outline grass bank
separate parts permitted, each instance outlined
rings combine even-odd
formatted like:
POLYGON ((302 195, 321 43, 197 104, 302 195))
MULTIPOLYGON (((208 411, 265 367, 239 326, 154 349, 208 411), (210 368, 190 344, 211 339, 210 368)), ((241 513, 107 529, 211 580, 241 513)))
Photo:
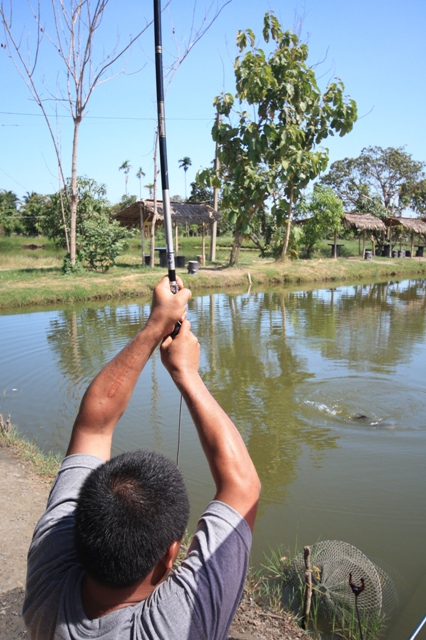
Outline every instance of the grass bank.
POLYGON ((11 425, 9 429, 0 428, 0 446, 9 448, 17 455, 19 459, 30 463, 35 473, 43 480, 50 481, 54 479, 59 469, 61 462, 61 458, 57 455, 51 452, 45 453, 39 448, 37 444, 26 439, 19 433, 15 426, 11 425))
MULTIPOLYGON (((32 249, 23 238, 7 239, 7 246, 0 245, 0 308, 18 308, 39 305, 69 304, 92 300, 131 298, 148 295, 166 270, 157 266, 152 269, 141 265, 140 243, 133 240, 127 252, 118 259, 118 264, 105 273, 87 272, 81 275, 62 275, 61 270, 63 252, 42 239, 32 249)), ((245 288, 251 283, 254 288, 266 288, 272 286, 330 282, 370 282, 388 278, 402 279, 410 277, 424 277, 426 273, 426 258, 391 259, 378 257, 370 261, 363 260, 357 257, 357 245, 345 247, 345 256, 335 260, 329 257, 329 249, 326 245, 315 259, 280 262, 260 258, 257 251, 248 246, 242 250, 238 267, 227 267, 229 248, 224 245, 218 247, 216 262, 200 267, 198 276, 188 275, 187 269, 178 269, 177 273, 194 292, 209 289, 245 288)), ((185 244, 180 247, 179 253, 184 254, 187 259, 196 259, 201 250, 200 238, 187 238, 185 244)))

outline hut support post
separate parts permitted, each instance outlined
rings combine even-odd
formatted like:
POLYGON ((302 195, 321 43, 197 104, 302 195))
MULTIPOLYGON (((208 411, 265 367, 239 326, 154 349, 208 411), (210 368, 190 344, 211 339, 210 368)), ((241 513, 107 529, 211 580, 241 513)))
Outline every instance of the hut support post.
POLYGON ((363 234, 363 248, 362 255, 364 258, 365 254, 365 250, 366 238, 366 231, 364 227, 363 234))
POLYGON ((411 257, 414 257, 414 232, 412 232, 411 235, 411 257))
POLYGON ((140 223, 141 243, 142 264, 143 267, 144 265, 145 256, 144 245, 144 229, 143 216, 142 203, 140 203, 140 223))
POLYGON ((334 233, 334 248, 333 246, 334 252, 334 259, 338 258, 337 257, 337 230, 335 230, 334 233))
POLYGON ((205 224, 203 221, 202 226, 202 266, 205 266, 205 224))
POLYGON ((361 256, 361 236, 359 233, 358 237, 359 251, 359 256, 361 256))

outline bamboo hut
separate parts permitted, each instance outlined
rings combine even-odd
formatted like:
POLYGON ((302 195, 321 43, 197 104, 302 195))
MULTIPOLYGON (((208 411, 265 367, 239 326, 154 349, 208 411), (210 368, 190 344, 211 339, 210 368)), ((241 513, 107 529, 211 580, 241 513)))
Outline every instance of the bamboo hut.
MULTIPOLYGON (((391 237, 392 228, 397 227, 403 227, 403 229, 411 234, 411 256, 415 255, 414 254, 414 235, 424 236, 423 237, 426 241, 426 220, 421 219, 417 218, 397 217, 390 217, 386 222, 386 226, 389 227, 391 237)), ((422 256, 423 252, 423 247, 419 246, 419 255, 422 256)))
MULTIPOLYGON (((202 264, 205 264, 205 237, 206 233, 214 222, 220 219, 221 215, 206 203, 186 203, 171 202, 170 205, 172 223, 175 229, 175 251, 178 252, 178 226, 196 224, 202 227, 202 264)), ((161 200, 157 200, 157 211, 155 216, 154 199, 147 199, 135 202, 113 216, 113 218, 119 221, 123 226, 132 227, 139 227, 141 232, 142 248, 142 258, 143 264, 145 259, 144 242, 144 231, 145 227, 154 225, 153 233, 155 230, 155 226, 164 222, 163 209, 163 204, 161 200)))
MULTIPOLYGON (((386 232, 386 225, 382 220, 369 213, 364 213, 352 212, 350 213, 344 213, 343 222, 344 226, 363 232, 363 245, 362 256, 365 253, 366 231, 379 231, 386 232)), ((374 241, 372 238, 372 255, 375 255, 375 248, 374 241)), ((360 247, 359 251, 361 255, 360 247)))

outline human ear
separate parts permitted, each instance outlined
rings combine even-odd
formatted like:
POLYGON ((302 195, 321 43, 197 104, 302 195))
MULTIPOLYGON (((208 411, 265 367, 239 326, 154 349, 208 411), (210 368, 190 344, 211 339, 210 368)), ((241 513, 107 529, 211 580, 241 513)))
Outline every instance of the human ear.
POLYGON ((170 570, 173 566, 179 552, 181 544, 181 541, 174 541, 170 546, 164 555, 162 560, 167 569, 170 570))

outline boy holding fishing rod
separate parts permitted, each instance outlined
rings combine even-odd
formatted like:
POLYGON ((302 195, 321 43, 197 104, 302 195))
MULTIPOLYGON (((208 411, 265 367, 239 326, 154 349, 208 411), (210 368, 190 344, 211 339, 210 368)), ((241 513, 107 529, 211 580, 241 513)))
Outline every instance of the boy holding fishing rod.
POLYGON ((201 640, 225 639, 240 599, 247 571, 251 538, 260 490, 258 475, 237 428, 207 390, 198 372, 200 347, 186 319, 186 304, 192 294, 177 278, 179 291, 173 296, 167 276, 155 287, 150 316, 144 328, 97 375, 85 393, 73 428, 67 453, 51 491, 46 510, 36 527, 29 553, 24 618, 32 640, 127 639, 201 640), (113 432, 130 399, 137 381, 149 357, 157 344, 161 344, 161 359, 187 404, 216 486, 215 496, 202 515, 185 560, 176 571, 171 571, 188 521, 189 502, 181 473, 173 463, 159 453, 143 451, 128 453, 110 459, 113 432), (183 323, 175 338, 170 336, 177 322, 183 323))

